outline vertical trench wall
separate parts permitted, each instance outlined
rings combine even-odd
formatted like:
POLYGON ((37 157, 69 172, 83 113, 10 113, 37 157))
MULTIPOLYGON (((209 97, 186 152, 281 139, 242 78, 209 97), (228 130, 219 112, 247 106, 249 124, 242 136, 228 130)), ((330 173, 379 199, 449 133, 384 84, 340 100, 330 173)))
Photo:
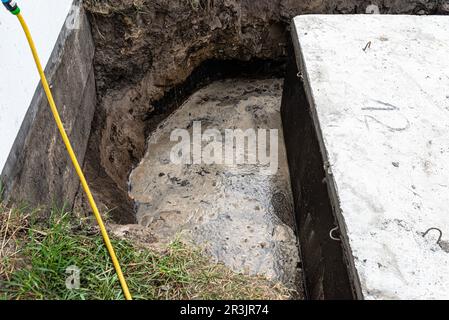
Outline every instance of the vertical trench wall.
MULTIPOLYGON (((47 99, 41 85, 39 83, 2 171, 1 178, 4 188, 4 197, 10 201, 22 201, 35 205, 60 205, 73 202, 79 186, 78 179, 63 144, 48 105, 47 99)), ((96 103, 95 79, 93 69, 94 45, 89 24, 83 9, 79 5, 79 1, 75 1, 70 14, 60 33, 46 67, 45 71, 64 124, 80 163, 83 163, 96 103)), ((32 59, 31 54, 23 58, 32 59)), ((19 93, 22 88, 15 88, 19 93)), ((30 30, 36 33, 40 30, 30 30)), ((16 36, 23 37, 23 33, 16 36)))
POLYGON ((335 227, 333 208, 329 198, 324 169, 324 164, 305 91, 299 76, 298 68, 292 48, 288 65, 282 100, 281 112, 290 173, 292 190, 295 206, 295 213, 298 237, 301 249, 302 264, 304 272, 304 280, 308 298, 313 299, 354 299, 353 287, 348 276, 348 267, 345 261, 341 243, 330 238, 329 231, 335 227))

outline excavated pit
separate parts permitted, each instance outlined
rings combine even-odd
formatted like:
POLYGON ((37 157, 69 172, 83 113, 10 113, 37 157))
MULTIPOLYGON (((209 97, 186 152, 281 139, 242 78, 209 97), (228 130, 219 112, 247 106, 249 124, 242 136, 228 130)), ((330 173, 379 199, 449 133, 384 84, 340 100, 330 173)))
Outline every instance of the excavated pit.
MULTIPOLYGON (((129 181, 129 194, 136 204, 138 223, 148 228, 159 242, 169 242, 180 236, 202 247, 216 260, 224 263, 236 271, 264 275, 295 290, 300 282, 298 266, 299 256, 294 229, 293 201, 285 149, 283 143, 280 110, 282 91, 282 79, 250 80, 229 79, 215 82, 197 91, 177 110, 164 121, 149 135, 147 151, 141 162, 131 173, 129 181), (276 142, 270 139, 266 149, 271 150, 271 144, 280 144, 276 153, 275 171, 267 172, 269 168, 258 161, 251 163, 223 163, 223 154, 224 131, 234 128, 256 130, 274 129, 280 131, 280 137, 276 136, 276 142), (172 132, 182 129, 192 137, 192 131, 198 130, 204 134, 209 130, 214 130, 213 135, 197 143, 197 147, 202 147, 202 160, 194 163, 190 153, 184 154, 189 157, 186 164, 172 163, 171 152, 179 142, 169 139, 172 132), (210 154, 213 164, 204 158, 210 154)), ((256 157, 260 148, 241 148, 233 145, 232 152, 256 157)), ((196 142, 191 138, 185 143, 190 150, 194 150, 196 142)))
MULTIPOLYGON (((278 282, 297 292, 293 296, 297 298, 304 296, 292 195, 280 113, 283 83, 284 61, 254 60, 246 62, 209 60, 196 68, 184 83, 168 91, 164 97, 154 103, 158 111, 144 118, 147 139, 144 156, 129 171, 126 189, 117 187, 88 153, 85 166, 89 175, 95 172, 94 166, 104 175, 91 178, 93 190, 102 203, 105 211, 109 211, 115 221, 123 224, 136 223, 146 227, 152 242, 167 243, 180 237, 201 247, 215 260, 224 263, 235 271, 264 276, 278 282), (277 134, 276 169, 273 173, 263 171, 269 167, 255 163, 246 163, 251 152, 257 157, 259 150, 245 149, 245 164, 173 164, 170 159, 170 153, 176 143, 170 140, 170 134, 176 129, 184 129, 192 133, 194 123, 200 124, 202 133, 211 128, 224 133, 226 129, 254 129, 256 134, 261 129, 275 129, 277 134)), ((267 136, 268 141, 266 156, 270 155, 271 136, 267 136)), ((225 141, 222 135, 216 142, 225 141)), ((202 147, 206 148, 209 143, 203 142, 202 147)), ((80 198, 79 203, 87 208, 80 198)))
MULTIPOLYGON (((181 232, 197 244, 202 244, 212 257, 239 271, 265 275, 298 291, 297 298, 302 297, 303 274, 297 240, 301 243, 301 255, 306 254, 304 283, 309 298, 351 298, 351 289, 340 245, 329 241, 327 235, 333 219, 327 191, 321 182, 324 175, 320 156, 302 92, 291 92, 296 67, 290 65, 287 69, 290 83, 284 92, 282 121, 289 135, 286 139, 287 155, 280 151, 278 172, 269 179, 260 176, 254 165, 238 167, 194 165, 173 169, 166 159, 172 144, 158 140, 166 139, 169 131, 178 127, 191 130, 188 123, 195 119, 205 120, 206 127, 265 127, 279 130, 280 149, 284 150, 280 110, 282 86, 285 71, 289 47, 289 23, 295 15, 314 13, 364 13, 371 1, 347 0, 342 1, 320 0, 309 1, 197 0, 182 1, 112 0, 98 1, 86 0, 85 4, 96 48, 94 65, 98 101, 84 164, 84 168, 94 194, 103 212, 109 212, 114 221, 121 224, 142 224, 153 234, 148 241, 168 241, 181 232), (302 106, 300 114, 287 115, 294 100, 302 106), (302 130, 296 130, 295 123, 299 123, 302 130), (299 178, 308 182, 301 185, 299 178)), ((449 12, 447 1, 382 1, 378 8, 381 13, 429 14, 449 12)), ((89 213, 89 207, 80 191, 74 204, 79 211, 89 213)))

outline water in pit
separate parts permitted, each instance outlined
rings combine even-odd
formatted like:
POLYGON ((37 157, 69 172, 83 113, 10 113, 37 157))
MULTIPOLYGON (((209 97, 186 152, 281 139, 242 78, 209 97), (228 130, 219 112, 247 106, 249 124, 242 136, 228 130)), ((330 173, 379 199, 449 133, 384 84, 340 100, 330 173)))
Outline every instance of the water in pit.
MULTIPOLYGON (((235 271, 261 275, 299 291, 300 287, 299 253, 294 228, 293 204, 280 115, 282 80, 277 79, 259 80, 234 80, 218 81, 196 92, 178 109, 165 120, 149 135, 147 152, 137 167, 132 171, 129 181, 129 195, 136 202, 138 223, 148 227, 160 242, 170 242, 179 236, 205 249, 210 256, 230 267, 235 271), (247 164, 176 164, 171 161, 170 154, 173 148, 180 141, 171 141, 170 136, 175 129, 187 129, 191 138, 195 120, 202 125, 200 130, 217 129, 221 134, 214 143, 220 143, 225 140, 224 129, 278 129, 278 146, 277 169, 274 174, 267 174, 267 166, 259 163, 247 164)), ((246 156, 255 151, 245 148, 246 156)), ((210 141, 203 141, 203 151, 210 141)))

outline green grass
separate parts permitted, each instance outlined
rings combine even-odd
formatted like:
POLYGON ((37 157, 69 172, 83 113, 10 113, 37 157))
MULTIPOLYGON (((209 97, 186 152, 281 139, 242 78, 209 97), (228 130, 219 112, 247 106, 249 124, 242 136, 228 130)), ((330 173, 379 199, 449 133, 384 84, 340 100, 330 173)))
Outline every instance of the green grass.
MULTIPOLYGON (((1 219, 0 238, 1 249, 0 254, 0 299, 124 299, 118 280, 100 235, 96 227, 73 217, 70 213, 54 210, 49 213, 36 212, 25 215, 23 210, 12 210, 0 206, 1 219), (76 266, 81 269, 80 288, 71 290, 66 288, 66 269, 70 266, 76 266)), ((255 277, 234 273, 222 265, 213 263, 199 251, 177 240, 161 251, 139 246, 127 240, 113 238, 112 242, 120 261, 131 291, 135 299, 279 299, 288 297, 287 290, 260 277, 255 277)))

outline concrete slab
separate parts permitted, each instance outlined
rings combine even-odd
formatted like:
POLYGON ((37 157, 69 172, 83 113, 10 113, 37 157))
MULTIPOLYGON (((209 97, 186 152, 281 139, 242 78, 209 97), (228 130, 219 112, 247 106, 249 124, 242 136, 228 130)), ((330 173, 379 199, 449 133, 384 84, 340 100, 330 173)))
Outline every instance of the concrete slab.
MULTIPOLYGON (((17 63, 5 63, 0 65, 0 77, 7 86, 0 90, 0 127, 2 131, 0 138, 0 181, 2 185, 3 199, 7 201, 25 202, 34 205, 71 205, 78 190, 79 182, 61 139, 50 110, 25 38, 16 18, 5 13, 5 20, 1 21, 9 36, 16 36, 0 44, 0 57, 9 62, 8 56, 16 57, 17 63)), ((93 69, 94 46, 89 23, 79 0, 74 0, 71 8, 72 1, 64 1, 66 6, 60 6, 59 2, 54 8, 54 21, 43 11, 46 6, 40 1, 36 1, 39 10, 33 11, 34 6, 24 5, 22 9, 24 16, 28 20, 42 57, 42 63, 46 64, 45 72, 50 85, 63 122, 79 160, 82 164, 86 150, 96 103, 96 90, 93 69)))
MULTIPOLYGON (((0 77, 2 84, 0 91, 0 126, 1 130, 0 141, 0 172, 2 171, 34 95, 39 81, 39 77, 26 40, 17 18, 13 16, 1 6, 0 11, 0 28, 2 35, 2 40, 0 44, 0 77)), ((72 5, 73 0, 36 0, 32 1, 22 1, 18 3, 33 35, 43 65, 45 66, 49 60, 61 30, 72 5)))
POLYGON ((325 166, 327 183, 336 219, 342 233, 342 241, 349 267, 349 271, 358 298, 373 299, 449 299, 449 216, 448 212, 449 192, 449 17, 389 16, 384 15, 334 16, 309 15, 294 18, 293 39, 299 68, 304 85, 325 166))

